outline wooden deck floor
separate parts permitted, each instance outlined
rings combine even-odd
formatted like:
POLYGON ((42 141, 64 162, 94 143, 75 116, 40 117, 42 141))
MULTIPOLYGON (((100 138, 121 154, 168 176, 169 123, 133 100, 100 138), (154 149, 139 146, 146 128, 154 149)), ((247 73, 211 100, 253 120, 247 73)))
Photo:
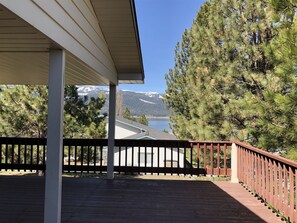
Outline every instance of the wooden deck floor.
MULTIPOLYGON (((271 211, 238 184, 233 184, 226 182, 187 181, 165 180, 149 180, 121 179, 110 181, 102 179, 86 178, 63 178, 63 185, 62 212, 62 223, 67 222, 71 223, 80 222, 170 222, 205 222, 209 223, 222 222, 282 222, 271 211)), ((43 221, 44 178, 32 176, 0 176, 0 222, 4 223, 17 222, 39 223, 43 221)))

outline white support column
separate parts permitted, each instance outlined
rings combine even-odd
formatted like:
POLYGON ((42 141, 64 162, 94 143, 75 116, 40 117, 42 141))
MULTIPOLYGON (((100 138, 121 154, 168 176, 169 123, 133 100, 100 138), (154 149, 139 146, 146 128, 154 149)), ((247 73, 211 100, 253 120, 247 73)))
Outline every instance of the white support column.
POLYGON ((49 57, 49 72, 48 95, 48 121, 47 144, 46 171, 45 193, 44 214, 44 223, 60 223, 61 219, 62 173, 63 133, 63 124, 64 102, 64 83, 65 61, 65 55, 63 50, 51 50, 49 57))
POLYGON ((232 143, 231 152, 231 183, 237 183, 239 182, 238 177, 238 149, 235 143, 232 143))
POLYGON ((116 86, 114 85, 110 85, 109 98, 109 115, 108 134, 108 153, 107 172, 107 178, 109 179, 113 179, 114 177, 114 156, 115 128, 115 120, 116 116, 115 112, 116 108, 116 86))

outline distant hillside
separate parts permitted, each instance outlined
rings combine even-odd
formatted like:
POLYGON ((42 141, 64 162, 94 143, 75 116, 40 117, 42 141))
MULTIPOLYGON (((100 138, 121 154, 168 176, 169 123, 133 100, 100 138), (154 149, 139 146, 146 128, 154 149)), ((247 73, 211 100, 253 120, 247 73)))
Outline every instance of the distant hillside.
MULTIPOLYGON (((127 107, 134 116, 139 116, 143 114, 147 116, 151 116, 160 117, 169 116, 170 112, 166 107, 162 100, 162 94, 155 92, 138 92, 124 91, 120 91, 123 97, 123 107, 127 107)), ((98 87, 92 86, 79 86, 78 89, 79 95, 83 96, 88 95, 88 97, 97 97, 98 93, 103 92, 106 96, 107 101, 103 108, 103 112, 108 112, 108 106, 109 104, 108 99, 109 91, 98 87)))

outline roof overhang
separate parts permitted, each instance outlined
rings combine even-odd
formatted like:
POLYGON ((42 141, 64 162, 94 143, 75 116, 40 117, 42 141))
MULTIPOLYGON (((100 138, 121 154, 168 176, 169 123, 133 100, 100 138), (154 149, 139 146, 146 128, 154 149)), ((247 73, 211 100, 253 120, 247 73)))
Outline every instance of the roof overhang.
POLYGON ((134 0, 91 0, 101 28, 106 40, 118 73, 119 83, 143 83, 144 79, 144 71, 141 50, 138 27, 134 0))
MULTIPOLYGON (((40 1, 22 0, 22 4, 17 0, 0 0, 0 84, 48 84, 49 53, 51 49, 64 49, 66 54, 65 81, 66 84, 97 85, 105 85, 123 83, 143 83, 144 79, 144 73, 135 9, 134 0, 94 0, 61 2, 59 7, 65 10, 65 15, 55 14, 51 11, 46 11, 51 9, 52 5, 57 3, 53 1, 40 1), (50 23, 50 19, 38 17, 41 12, 47 15, 52 13, 52 17, 57 16, 57 20, 61 15, 61 21, 55 21, 63 23, 65 18, 71 17, 67 10, 74 6, 70 4, 74 4, 83 14, 86 9, 80 8, 82 4, 86 4, 94 13, 95 23, 102 34, 99 35, 105 46, 101 50, 93 49, 92 44, 96 47, 96 38, 88 39, 81 35, 74 36, 71 30, 62 29, 65 33, 64 37, 60 32, 52 32, 59 30, 57 24, 50 23), (96 57, 97 50, 100 55, 96 57), (54 29, 54 24, 58 29, 54 29), (73 39, 73 43, 69 41, 73 39)), ((81 31, 79 25, 71 29, 81 31)), ((85 36, 92 36, 88 33, 84 33, 85 36)))

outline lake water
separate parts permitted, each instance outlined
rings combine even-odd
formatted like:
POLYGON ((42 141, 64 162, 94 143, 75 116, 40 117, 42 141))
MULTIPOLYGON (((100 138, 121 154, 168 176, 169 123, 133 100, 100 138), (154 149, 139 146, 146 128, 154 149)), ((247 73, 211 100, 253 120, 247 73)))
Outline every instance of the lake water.
POLYGON ((154 128, 161 131, 166 130, 169 132, 171 131, 169 127, 169 119, 148 119, 148 125, 149 127, 154 128))

